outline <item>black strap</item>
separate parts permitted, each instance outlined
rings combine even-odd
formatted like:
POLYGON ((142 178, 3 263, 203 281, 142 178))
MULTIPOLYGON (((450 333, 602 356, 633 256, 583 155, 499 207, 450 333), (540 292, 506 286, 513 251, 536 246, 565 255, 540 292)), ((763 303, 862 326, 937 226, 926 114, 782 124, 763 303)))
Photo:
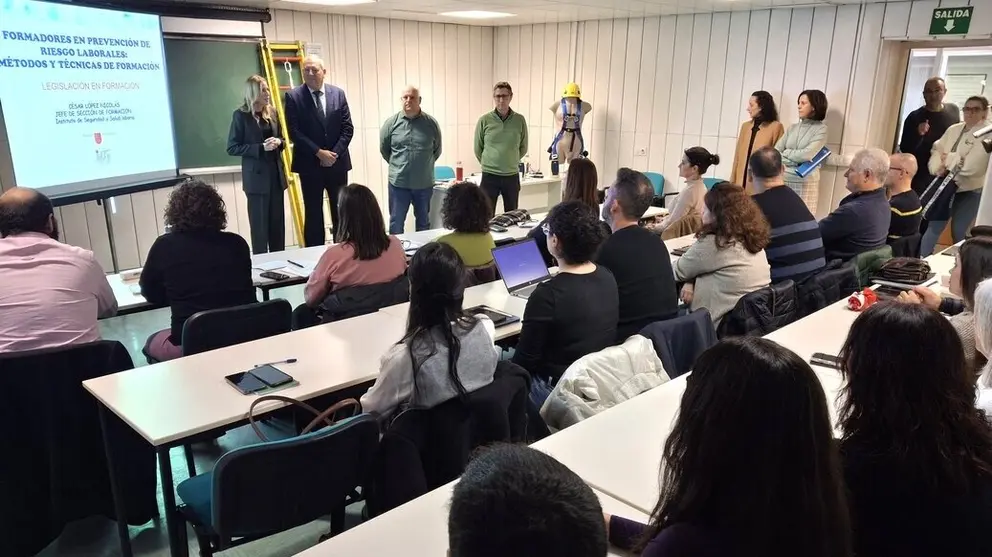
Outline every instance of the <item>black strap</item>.
POLYGON ((748 173, 747 170, 755 139, 756 139, 756 134, 760 127, 760 123, 755 119, 751 130, 751 134, 747 150, 747 154, 744 161, 744 172, 741 187, 746 190, 747 177, 748 173))

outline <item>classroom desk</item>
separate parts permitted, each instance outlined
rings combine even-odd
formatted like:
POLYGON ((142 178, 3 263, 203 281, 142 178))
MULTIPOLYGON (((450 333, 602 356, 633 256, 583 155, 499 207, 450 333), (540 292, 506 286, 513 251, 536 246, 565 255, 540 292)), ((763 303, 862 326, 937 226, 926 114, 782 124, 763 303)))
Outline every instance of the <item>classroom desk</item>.
MULTIPOLYGON (((405 333, 405 320, 382 312, 301 330, 85 381, 82 385, 100 402, 101 412, 111 411, 154 446, 158 455, 169 539, 173 557, 181 556, 177 533, 184 523, 177 514, 169 448, 182 445, 189 438, 210 432, 222 432, 246 423, 248 408, 254 397, 242 395, 225 381, 224 376, 264 363, 297 357, 295 364, 276 364, 279 368, 293 376, 300 384, 278 392, 302 401, 373 381, 379 373, 379 358, 405 333)), ((282 404, 275 403, 261 407, 261 414, 280 408, 282 404)), ((122 544, 127 543, 125 527, 122 544)))
MULTIPOLYGON (((399 555, 414 557, 443 557, 448 551, 448 511, 453 488, 456 482, 452 482, 369 521, 344 532, 297 555, 297 557, 377 557, 399 555)), ((594 489, 599 499, 604 512, 644 522, 648 520, 647 514, 594 489)), ((608 556, 625 556, 630 554, 611 548, 608 556)))

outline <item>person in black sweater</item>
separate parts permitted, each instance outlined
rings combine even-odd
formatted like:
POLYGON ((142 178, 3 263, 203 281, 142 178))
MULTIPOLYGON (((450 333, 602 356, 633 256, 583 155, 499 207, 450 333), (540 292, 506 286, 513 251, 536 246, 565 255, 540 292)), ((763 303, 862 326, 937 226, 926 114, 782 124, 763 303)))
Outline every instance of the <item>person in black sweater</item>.
POLYGON ((849 496, 856 555, 915 557, 949 556, 962 557, 988 556, 991 552, 988 534, 992 518, 992 427, 976 406, 976 376, 967 364, 960 339, 953 326, 936 311, 921 305, 882 303, 872 306, 855 320, 840 355, 844 380, 838 426, 841 430, 841 458, 849 496))
POLYGON ((189 180, 171 193, 165 212, 165 222, 172 230, 157 238, 150 249, 140 279, 141 294, 152 304, 169 304, 172 310, 171 328, 150 335, 143 352, 158 362, 182 357, 182 332, 186 320, 197 312, 257 302, 252 278, 250 249, 246 241, 239 235, 224 231, 227 221, 224 201, 214 188, 198 180, 189 180))
POLYGON ((934 178, 928 171, 928 165, 934 143, 941 138, 949 127, 961 121, 960 112, 956 105, 942 102, 947 92, 944 80, 939 77, 931 77, 925 84, 923 93, 925 105, 911 112, 905 119, 899 148, 901 152, 913 155, 920 170, 912 179, 912 188, 919 196, 934 178))
POLYGON ((755 194, 751 197, 759 207, 767 220, 771 230, 771 240, 765 250, 773 283, 789 280, 797 282, 808 276, 819 272, 826 264, 823 243, 817 221, 800 196, 789 187, 785 187, 784 170, 781 155, 775 148, 765 147, 753 153, 748 162, 748 169, 755 194))
POLYGON ((658 236, 638 225, 639 219, 649 208, 654 196, 653 185, 643 173, 622 167, 610 189, 603 210, 613 232, 600 249, 596 262, 611 271, 617 283, 619 295, 619 319, 617 329, 617 341, 621 342, 651 323, 675 317, 678 310, 678 296, 668 248, 658 236))
MULTIPOLYGON (((598 173, 595 165, 590 159, 576 159, 570 163, 565 178, 564 190, 562 196, 562 201, 579 201, 587 205, 597 212, 599 211, 598 173)), ((540 225, 533 228, 528 234, 528 238, 534 239, 548 267, 556 266, 557 264, 547 248, 547 238, 542 228, 546 218, 540 225)), ((609 234, 609 226, 603 223, 604 230, 609 234)))
POLYGON ((536 288, 527 301, 520 334, 513 361, 530 372, 532 377, 554 385, 569 365, 579 358, 612 345, 616 336, 619 308, 617 284, 609 270, 590 261, 606 237, 596 212, 579 201, 567 201, 552 208, 545 224, 549 251, 559 261, 559 273, 536 288))

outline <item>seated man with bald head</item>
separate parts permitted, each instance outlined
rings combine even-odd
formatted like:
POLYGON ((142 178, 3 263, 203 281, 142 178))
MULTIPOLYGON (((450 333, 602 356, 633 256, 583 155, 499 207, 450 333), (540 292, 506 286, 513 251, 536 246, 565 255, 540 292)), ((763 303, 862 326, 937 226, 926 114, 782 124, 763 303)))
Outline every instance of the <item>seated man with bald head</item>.
POLYGON ((754 191, 753 199, 762 211, 771 228, 771 239, 765 250, 770 269, 772 283, 790 280, 798 281, 821 270, 826 264, 823 243, 817 221, 800 196, 789 187, 785 187, 784 170, 781 154, 772 147, 764 147, 755 151, 748 161, 748 177, 754 191))
POLYGON ((81 344, 100 340, 97 318, 112 316, 117 312, 117 302, 104 272, 91 251, 61 243, 52 203, 45 195, 27 188, 13 188, 0 196, 0 275, 3 279, 0 295, 0 354, 81 344))
POLYGON ((891 219, 888 237, 890 241, 919 233, 922 217, 921 201, 918 195, 912 188, 913 179, 919 169, 916 159, 913 155, 904 153, 897 153, 890 156, 890 167, 886 186, 888 194, 891 213, 891 219))

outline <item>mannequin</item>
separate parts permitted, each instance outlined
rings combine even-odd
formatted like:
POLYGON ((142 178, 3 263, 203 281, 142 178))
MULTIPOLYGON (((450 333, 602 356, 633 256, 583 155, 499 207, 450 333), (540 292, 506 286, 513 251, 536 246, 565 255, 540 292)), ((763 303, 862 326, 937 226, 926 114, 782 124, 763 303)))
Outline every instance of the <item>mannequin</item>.
POLYGON ((592 109, 592 104, 581 100, 580 87, 574 83, 569 83, 563 90, 562 99, 548 108, 555 114, 556 135, 548 151, 553 155, 557 154, 558 162, 564 164, 586 154, 581 131, 581 126, 585 117, 592 109))

